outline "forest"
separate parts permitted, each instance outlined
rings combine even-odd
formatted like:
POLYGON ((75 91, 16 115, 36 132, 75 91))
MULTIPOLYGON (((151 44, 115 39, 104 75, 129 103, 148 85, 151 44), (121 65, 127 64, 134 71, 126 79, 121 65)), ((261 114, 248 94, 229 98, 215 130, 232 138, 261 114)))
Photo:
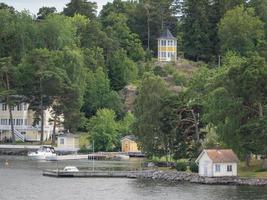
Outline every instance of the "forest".
POLYGON ((41 122, 43 128, 43 113, 45 109, 52 108, 53 124, 58 125, 63 124, 65 129, 75 133, 83 132, 87 134, 89 141, 94 140, 96 151, 110 151, 119 150, 121 138, 126 135, 133 134, 138 138, 138 145, 148 157, 170 155, 175 159, 186 158, 195 158, 203 148, 213 148, 218 147, 231 148, 249 165, 252 154, 266 156, 267 150, 267 0, 151 0, 127 1, 115 0, 111 3, 107 3, 98 14, 96 2, 85 0, 71 0, 60 13, 53 7, 41 7, 36 17, 26 11, 18 12, 11 6, 0 3, 0 74, 1 80, 0 89, 1 101, 6 103, 10 109, 10 119, 12 119, 11 107, 21 102, 27 102, 35 113, 35 123, 41 122), (165 28, 169 28, 178 41, 178 63, 158 63, 156 58, 157 54, 157 39, 165 28), (126 108, 121 93, 129 85, 136 87, 136 98, 131 110, 126 108), (182 61, 187 63, 183 68, 195 68, 190 74, 182 71, 176 66, 182 61), (180 88, 178 92, 171 90, 166 77, 172 77, 172 85, 180 88), (64 116, 64 121, 59 120, 64 116))

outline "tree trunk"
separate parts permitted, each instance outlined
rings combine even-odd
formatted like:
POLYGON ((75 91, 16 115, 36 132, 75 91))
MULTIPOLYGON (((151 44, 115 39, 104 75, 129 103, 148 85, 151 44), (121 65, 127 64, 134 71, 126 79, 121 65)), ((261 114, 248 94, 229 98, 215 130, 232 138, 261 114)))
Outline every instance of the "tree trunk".
POLYGON ((248 154, 247 152, 246 159, 246 163, 245 161, 246 167, 250 167, 251 155, 250 151, 248 154))
POLYGON ((55 115, 54 120, 53 128, 52 139, 52 145, 55 145, 56 137, 56 126, 57 122, 57 118, 55 115))
POLYGON ((11 130, 12 140, 12 144, 16 144, 15 133, 14 129, 13 116, 11 108, 11 104, 9 98, 7 98, 7 102, 9 113, 10 120, 11 130))
POLYGON ((148 49, 150 52, 150 19, 149 16, 147 21, 148 27, 148 43, 147 46, 148 44, 148 49))
POLYGON ((200 141, 200 135, 198 125, 198 119, 197 119, 195 114, 194 111, 195 110, 191 110, 192 115, 193 117, 195 129, 196 141, 198 144, 200 141))
POLYGON ((42 78, 40 78, 40 94, 41 92, 40 97, 40 101, 41 117, 41 134, 40 141, 41 145, 43 144, 44 136, 44 113, 43 102, 43 98, 42 83, 42 78))
POLYGON ((263 166, 262 167, 263 169, 267 169, 267 159, 266 157, 263 161, 263 166))
POLYGON ((259 113, 259 117, 262 118, 263 116, 263 108, 261 102, 259 102, 258 105, 259 113))
MULTIPOLYGON (((7 104, 9 112, 10 121, 11 127, 12 143, 15 144, 16 142, 14 128, 13 120, 13 116, 11 108, 11 104, 9 94, 8 95, 6 99, 7 104)), ((6 71, 5 76, 6 74, 6 86, 8 91, 10 90, 9 77, 6 71)))

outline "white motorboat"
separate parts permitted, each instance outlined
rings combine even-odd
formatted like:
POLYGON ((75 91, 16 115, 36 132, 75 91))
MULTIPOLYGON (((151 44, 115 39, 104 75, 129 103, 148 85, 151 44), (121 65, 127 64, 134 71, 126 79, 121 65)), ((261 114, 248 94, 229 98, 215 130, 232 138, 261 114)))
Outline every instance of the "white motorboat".
POLYGON ((36 152, 32 152, 28 153, 28 157, 31 159, 40 160, 44 160, 48 158, 53 159, 51 158, 56 158, 57 156, 53 147, 49 146, 41 146, 36 152))
POLYGON ((63 170, 63 172, 79 172, 79 169, 77 167, 73 166, 66 166, 63 170))
POLYGON ((127 155, 121 154, 119 154, 115 156, 115 159, 118 160, 128 160, 131 158, 127 155))

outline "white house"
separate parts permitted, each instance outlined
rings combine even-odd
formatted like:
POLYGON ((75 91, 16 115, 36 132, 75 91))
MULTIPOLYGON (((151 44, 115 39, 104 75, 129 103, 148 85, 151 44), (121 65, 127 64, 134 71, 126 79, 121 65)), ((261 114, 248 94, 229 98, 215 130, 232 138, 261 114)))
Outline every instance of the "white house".
MULTIPOLYGON (((41 127, 40 123, 34 126, 33 125, 34 117, 34 113, 35 112, 30 109, 29 108, 29 104, 25 103, 21 103, 11 108, 12 109, 14 129, 16 140, 29 141, 40 141, 41 131, 41 127)), ((11 138, 11 122, 7 104, 0 102, 0 141, 10 140, 11 138)), ((52 134, 53 130, 53 124, 54 123, 50 122, 51 116, 51 109, 48 109, 44 111, 44 140, 46 140, 50 138, 52 134)), ((57 127, 56 132, 58 132, 58 128, 57 127)))
POLYGON ((196 161, 199 167, 199 175, 201 176, 214 177, 233 176, 237 176, 237 168, 238 158, 234 152, 230 149, 206 149, 201 152, 196 161))

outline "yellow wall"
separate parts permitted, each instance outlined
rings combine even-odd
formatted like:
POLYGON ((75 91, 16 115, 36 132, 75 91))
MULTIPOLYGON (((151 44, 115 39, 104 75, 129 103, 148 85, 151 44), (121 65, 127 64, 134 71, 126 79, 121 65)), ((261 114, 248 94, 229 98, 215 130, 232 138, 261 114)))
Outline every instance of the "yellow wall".
POLYGON ((176 47, 171 47, 161 46, 160 48, 159 46, 159 51, 165 51, 172 52, 176 52, 176 47))
POLYGON ((138 146, 136 142, 128 139, 125 139, 121 141, 122 148, 122 152, 128 153, 129 152, 141 152, 138 148, 138 146))
POLYGON ((79 148, 79 138, 77 137, 58 137, 58 148, 79 148), (64 139, 64 144, 60 144, 60 140, 63 139, 64 139))

